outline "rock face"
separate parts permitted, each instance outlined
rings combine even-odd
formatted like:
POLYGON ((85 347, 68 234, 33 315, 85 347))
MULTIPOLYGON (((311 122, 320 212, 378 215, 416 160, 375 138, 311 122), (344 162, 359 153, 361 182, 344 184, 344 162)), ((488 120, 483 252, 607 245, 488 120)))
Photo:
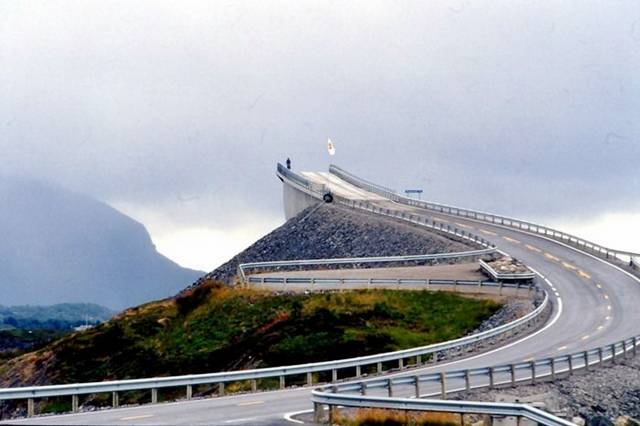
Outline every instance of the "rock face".
POLYGON ((47 305, 66 302, 95 303, 118 309, 160 298, 168 297, 196 280, 202 273, 181 267, 157 252, 145 228, 139 223, 97 200, 53 186, 20 178, 0 177, 0 233, 3 241, 0 245, 0 287, 3 305, 47 305))
POLYGON ((233 281, 239 263, 283 260, 403 255, 464 251, 472 249, 465 244, 448 239, 418 227, 400 223, 393 220, 357 212, 344 207, 328 204, 323 204, 318 207, 311 207, 261 239, 226 263, 210 273, 205 277, 229 283, 233 281))
POLYGON ((640 358, 621 360, 618 365, 595 369, 584 375, 577 375, 551 383, 544 383, 532 386, 520 386, 513 389, 502 389, 498 391, 475 391, 465 395, 460 395, 459 398, 486 401, 494 401, 499 394, 506 394, 524 398, 533 395, 544 395, 539 401, 544 403, 546 407, 555 407, 567 418, 578 416, 586 419, 586 425, 612 425, 614 421, 620 423, 620 416, 626 416, 633 419, 640 419, 640 358))

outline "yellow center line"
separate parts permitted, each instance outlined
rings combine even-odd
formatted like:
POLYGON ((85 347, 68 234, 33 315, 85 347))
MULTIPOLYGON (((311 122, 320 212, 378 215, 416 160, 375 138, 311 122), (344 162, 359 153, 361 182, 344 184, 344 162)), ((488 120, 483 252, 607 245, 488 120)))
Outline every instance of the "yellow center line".
POLYGON ((497 236, 497 233, 483 229, 481 227, 480 231, 485 234, 493 236, 497 236))
POLYGON ((534 246, 528 244, 527 243, 526 248, 532 251, 538 252, 539 253, 543 251, 538 248, 534 246))
POLYGON ((119 420, 123 421, 132 420, 136 420, 148 418, 155 416, 152 414, 148 414, 146 415, 141 415, 128 417, 124 417, 119 420))
POLYGON ((535 358, 531 357, 530 358, 524 359, 523 362, 529 362, 534 361, 535 358))
POLYGON ((549 253, 546 252, 544 253, 545 257, 546 257, 552 260, 556 261, 560 261, 561 260, 557 257, 549 253))
POLYGON ((509 237, 504 236, 503 239, 505 239, 505 240, 513 243, 520 244, 520 241, 509 237))
POLYGON ((464 224, 455 222, 457 223, 454 223, 458 226, 465 228, 472 228, 471 226, 464 224))
POLYGON ((249 402, 238 403, 237 406, 244 406, 257 405, 264 404, 264 401, 247 401, 249 402))
POLYGON ((581 270, 579 270, 578 273, 582 278, 589 279, 591 278, 591 276, 585 272, 581 270))
POLYGON ((438 217, 434 217, 435 220, 446 223, 449 223, 449 221, 443 218, 438 217))
POLYGON ((563 261, 562 263, 564 267, 568 269, 575 270, 577 269, 577 267, 573 265, 563 261))

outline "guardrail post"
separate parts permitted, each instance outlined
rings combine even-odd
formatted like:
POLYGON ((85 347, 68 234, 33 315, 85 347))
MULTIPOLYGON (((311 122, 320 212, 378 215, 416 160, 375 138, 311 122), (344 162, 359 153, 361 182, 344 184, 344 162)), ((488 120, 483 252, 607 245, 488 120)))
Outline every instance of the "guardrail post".
POLYGON ((551 363, 551 380, 554 381, 556 380, 556 371, 555 358, 552 358, 550 359, 551 363))
POLYGON ((356 376, 357 378, 361 377, 361 367, 360 365, 356 365, 356 376))
POLYGON ((616 359, 615 344, 611 344, 610 347, 612 354, 612 359, 611 357, 612 363, 612 364, 616 364, 616 359))
POLYGON ((573 365, 573 358, 571 354, 568 357, 569 374, 570 376, 573 375, 574 370, 573 365))
POLYGON ((35 403, 33 398, 28 398, 27 403, 27 416, 29 417, 33 417, 35 414, 35 403))
POLYGON ((403 358, 399 358, 398 361, 398 367, 400 370, 404 369, 404 363, 403 358))
POLYGON ((158 392, 157 388, 152 388, 151 391, 151 403, 154 404, 158 402, 158 392))
POLYGON ((218 384, 220 385, 219 386, 218 390, 219 396, 224 396, 225 392, 225 384, 226 383, 222 382, 218 384))
POLYGON ((393 392, 392 379, 388 379, 387 381, 388 393, 388 397, 393 397, 393 392))
POLYGON ((531 384, 535 384, 536 382, 536 368, 535 361, 531 361, 530 365, 531 373, 531 384))
POLYGON ((313 405, 313 410, 314 414, 313 415, 313 419, 314 423, 319 423, 321 422, 322 414, 322 405, 318 403, 314 402, 313 405))
POLYGON ((494 387, 494 369, 495 368, 491 367, 489 369, 489 389, 493 389, 494 387))
POLYGON ((464 371, 465 389, 467 392, 471 390, 470 378, 470 374, 468 369, 464 371))
POLYGON ((77 395, 72 395, 72 412, 77 413, 79 410, 79 396, 77 395))
POLYGON ((115 392, 112 392, 112 407, 114 408, 118 408, 119 406, 119 395, 117 391, 113 391, 115 392))
POLYGON ((499 281, 499 294, 502 295, 503 291, 503 282, 501 281, 499 281))
POLYGON ((383 372, 382 363, 383 362, 378 362, 377 365, 377 373, 380 374, 383 372))
POLYGON ((367 393, 367 383, 365 382, 361 382, 360 387, 360 391, 361 395, 365 396, 367 393))
POLYGON ((420 398, 421 394, 419 379, 419 376, 417 375, 415 376, 414 377, 414 384, 415 396, 416 398, 420 398))
POLYGON ((447 395, 446 386, 446 376, 444 372, 441 372, 440 375, 441 395, 441 399, 446 399, 446 393, 447 395))
POLYGON ((516 365, 512 364, 510 366, 510 374, 511 386, 514 387, 516 386, 516 381, 515 366, 516 365))
POLYGON ((312 386, 313 384, 313 376, 311 372, 307 372, 306 377, 306 381, 308 386, 312 386))
POLYGON ((255 379, 253 379, 250 381, 251 391, 253 393, 257 392, 257 380, 255 379))
POLYGON ((598 349, 598 362, 601 367, 603 363, 603 349, 604 348, 600 347, 598 349))
POLYGON ((585 365, 585 371, 589 371, 589 359, 588 352, 586 349, 583 354, 584 361, 585 365))
POLYGON ((332 372, 332 382, 336 382, 338 380, 337 369, 333 369, 332 372))
POLYGON ((623 340, 622 345, 623 343, 623 357, 626 358, 628 357, 628 353, 627 344, 626 340, 623 340))
POLYGON ((285 376, 283 375, 281 376, 279 376, 279 387, 280 389, 284 389, 286 385, 285 380, 285 376))

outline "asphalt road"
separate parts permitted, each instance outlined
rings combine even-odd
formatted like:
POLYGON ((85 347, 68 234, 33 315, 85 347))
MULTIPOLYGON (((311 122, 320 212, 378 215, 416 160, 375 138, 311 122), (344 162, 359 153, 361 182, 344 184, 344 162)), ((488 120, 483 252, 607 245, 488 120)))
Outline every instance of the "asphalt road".
MULTIPOLYGON (((640 321, 640 280, 597 258, 543 237, 514 230, 399 205, 376 196, 371 198, 379 205, 391 208, 411 210, 415 214, 433 217, 482 236, 513 257, 521 260, 545 278, 540 280, 552 296, 553 310, 549 322, 537 332, 489 352, 461 360, 395 373, 402 374, 472 368, 516 362, 585 350, 617 341, 637 333, 637 325, 640 321)), ((13 424, 136 424, 142 425, 171 424, 271 425, 287 423, 285 415, 311 409, 309 387, 279 391, 115 409, 93 412, 12 421, 13 424)), ((335 188, 335 192, 348 197, 350 193, 350 185, 333 177, 323 180, 326 174, 315 173, 306 176, 335 188)), ((353 190, 354 197, 362 199, 363 190, 353 190)), ((397 395, 408 394, 409 389, 399 391, 397 395)))

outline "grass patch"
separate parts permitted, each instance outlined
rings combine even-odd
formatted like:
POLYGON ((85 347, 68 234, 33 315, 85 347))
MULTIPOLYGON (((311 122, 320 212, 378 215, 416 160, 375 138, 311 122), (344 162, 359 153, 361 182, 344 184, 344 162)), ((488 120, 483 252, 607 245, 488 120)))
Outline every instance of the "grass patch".
MULTIPOLYGON (((35 354, 35 367, 32 353, 30 364, 24 356, 11 360, 4 367, 0 381, 33 367, 54 383, 63 383, 200 373, 284 365, 328 360, 366 355, 424 345, 460 337, 471 331, 498 309, 500 305, 491 301, 473 299, 450 293, 382 290, 368 290, 339 293, 278 295, 250 289, 232 288, 211 282, 176 299, 147 304, 123 312, 110 321, 89 330, 62 338, 35 354)), ((236 384, 233 390, 244 390, 247 384, 236 384)), ((265 382, 260 387, 269 387, 274 384, 265 382)))

